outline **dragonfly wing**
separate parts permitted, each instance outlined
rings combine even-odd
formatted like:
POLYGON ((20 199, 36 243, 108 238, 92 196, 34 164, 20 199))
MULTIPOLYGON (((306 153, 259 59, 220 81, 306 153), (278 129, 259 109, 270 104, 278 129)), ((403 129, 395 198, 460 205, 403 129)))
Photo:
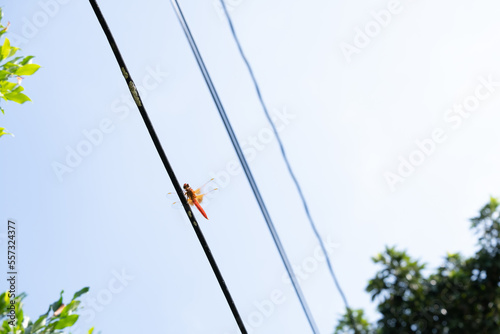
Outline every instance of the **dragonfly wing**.
POLYGON ((195 194, 205 193, 208 191, 209 191, 214 188, 213 184, 214 178, 212 178, 204 184, 195 190, 194 189, 195 194))
POLYGON ((166 196, 168 200, 172 202, 171 206, 176 209, 180 209, 182 208, 182 204, 176 192, 168 192, 166 196))
POLYGON ((203 199, 205 195, 206 194, 202 194, 198 195, 197 193, 196 198, 196 200, 200 203, 202 203, 203 199))
POLYGON ((196 197, 199 203, 203 203, 202 202, 205 196, 209 195, 209 199, 210 198, 215 194, 218 192, 218 188, 215 188, 201 194, 196 194, 196 197))

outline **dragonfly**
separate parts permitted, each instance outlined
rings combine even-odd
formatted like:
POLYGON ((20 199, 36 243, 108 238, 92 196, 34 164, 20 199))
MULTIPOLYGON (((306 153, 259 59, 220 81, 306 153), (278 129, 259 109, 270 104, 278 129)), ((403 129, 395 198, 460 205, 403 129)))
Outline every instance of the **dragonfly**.
MULTIPOLYGON (((206 213, 201 204, 204 198, 208 194, 219 189, 217 188, 212 189, 204 193, 202 191, 208 184, 214 180, 214 177, 206 183, 200 187, 194 190, 188 183, 183 184, 184 191, 187 201, 190 206, 195 206, 205 219, 209 219, 206 213)), ((167 195, 170 197, 175 196, 175 193, 169 192, 167 195)), ((178 202, 174 202, 172 205, 181 204, 178 202)))

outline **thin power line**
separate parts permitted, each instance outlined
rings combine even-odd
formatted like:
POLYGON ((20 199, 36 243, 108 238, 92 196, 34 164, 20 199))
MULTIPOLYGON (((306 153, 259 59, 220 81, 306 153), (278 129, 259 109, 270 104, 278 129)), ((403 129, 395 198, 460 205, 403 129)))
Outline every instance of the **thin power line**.
POLYGON ((219 269, 208 245, 185 197, 183 191, 169 162, 143 104, 135 85, 132 79, 103 15, 95 0, 90 0, 91 5, 111 47, 132 95, 142 117, 153 142, 177 193, 202 247, 217 279, 238 326, 243 334, 247 333, 243 322, 240 316, 219 269))
POLYGON ((186 36, 207 85, 230 138, 248 180, 252 189, 259 206, 281 257, 301 305, 304 311, 313 333, 319 333, 316 325, 292 268, 274 225, 269 214, 251 171, 235 134, 212 81, 191 33, 189 27, 180 7, 177 0, 170 0, 173 6, 186 36))
POLYGON ((330 274, 342 298, 347 309, 350 309, 346 296, 341 288, 332 266, 329 256, 319 232, 318 231, 315 223, 311 215, 304 195, 297 179, 292 169, 288 159, 282 142, 274 123, 271 118, 266 105, 264 101, 257 81, 251 66, 245 55, 240 42, 238 38, 233 24, 224 2, 224 0, 220 0, 226 17, 230 27, 231 32, 239 50, 241 56, 246 65, 252 80, 259 100, 266 117, 272 128, 279 145, 282 155, 290 175, 295 185, 303 204, 303 206, 313 231, 320 245, 326 259, 330 274))

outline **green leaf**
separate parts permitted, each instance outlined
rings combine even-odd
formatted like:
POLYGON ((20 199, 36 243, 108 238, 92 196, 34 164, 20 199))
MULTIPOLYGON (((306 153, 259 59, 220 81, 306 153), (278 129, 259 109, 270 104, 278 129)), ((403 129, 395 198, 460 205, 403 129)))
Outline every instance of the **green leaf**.
POLYGON ((3 331, 0 331, 0 333, 8 333, 12 331, 11 325, 10 327, 8 323, 6 319, 3 323, 2 327, 3 331))
POLYGON ((46 323, 47 315, 41 315, 38 320, 34 323, 32 328, 32 332, 35 332, 43 327, 46 323))
POLYGON ((5 38, 5 39, 4 43, 0 49, 0 60, 2 60, 8 57, 10 53, 11 49, 10 44, 10 42, 8 38, 5 38))
POLYGON ((55 325, 54 329, 62 329, 67 327, 71 327, 78 319, 79 315, 75 314, 73 314, 59 320, 55 325))
POLYGON ((22 66, 13 62, 9 61, 1 66, 3 69, 4 70, 8 71, 13 74, 22 66))
POLYGON ((10 92, 10 91, 14 89, 17 85, 18 84, 10 82, 6 81, 3 81, 5 82, 0 82, 0 91, 4 93, 10 92))
MULTIPOLYGON (((0 24, 0 28, 1 28, 0 32, 0 36, 1 36, 6 33, 10 25, 10 22, 8 22, 6 26, 4 26, 0 24)), ((2 15, 1 12, 0 15, 2 15)))
POLYGON ((8 71, 2 70, 0 70, 0 81, 3 81, 8 79, 11 75, 12 74, 8 71))
POLYGON ((16 86, 18 87, 14 87, 16 88, 12 90, 11 93, 19 93, 25 90, 24 89, 22 86, 16 86))
POLYGON ((20 56, 16 57, 10 60, 10 62, 15 64, 19 64, 24 58, 23 56, 20 56))
POLYGON ((6 129, 4 128, 0 128, 0 137, 4 135, 12 135, 12 133, 10 133, 3 131, 6 129))
POLYGON ((34 56, 26 56, 20 63, 20 65, 26 65, 30 60, 34 58, 34 56))
POLYGON ((20 48, 16 47, 11 47, 9 54, 7 58, 14 56, 15 54, 20 48))
POLYGON ((490 196, 490 204, 489 202, 490 209, 491 211, 495 211, 499 205, 498 199, 494 198, 495 197, 490 196))
MULTIPOLYGON (((0 318, 1 318, 3 313, 6 312, 6 308, 8 304, 9 300, 9 299, 6 292, 5 292, 0 295, 0 318)), ((3 128, 1 128, 0 131, 1 132, 3 128)))
POLYGON ((83 288, 74 294, 73 298, 71 299, 74 300, 84 294, 88 292, 89 291, 89 287, 85 287, 83 288))
POLYGON ((92 334, 94 330, 94 327, 92 327, 88 332, 88 334, 92 334))
POLYGON ((40 67, 40 65, 34 64, 27 64, 22 66, 15 71, 15 74, 19 76, 25 75, 26 76, 34 74, 40 67))
POLYGON ((8 93, 4 94, 4 98, 6 98, 6 99, 17 103, 22 104, 31 100, 28 96, 22 93, 14 92, 12 93, 8 93))
POLYGON ((20 300, 18 305, 16 302, 17 320, 17 325, 16 327, 20 329, 24 320, 24 312, 21 307, 22 307, 20 304, 20 300))
POLYGON ((72 300, 69 304, 65 306, 60 315, 61 318, 65 317, 71 314, 77 309, 80 304, 80 301, 76 300, 72 300))
POLYGON ((49 310, 51 309, 55 312, 62 304, 63 299, 62 295, 63 296, 64 291, 63 289, 60 293, 60 297, 57 301, 50 305, 49 310))

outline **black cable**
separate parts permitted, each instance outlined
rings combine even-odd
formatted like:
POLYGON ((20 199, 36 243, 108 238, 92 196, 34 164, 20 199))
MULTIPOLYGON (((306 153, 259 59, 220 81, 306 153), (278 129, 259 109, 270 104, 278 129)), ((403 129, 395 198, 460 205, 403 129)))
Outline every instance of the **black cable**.
POLYGON ((90 0, 90 3, 105 34, 111 47, 132 95, 142 117, 153 142, 176 191, 185 210, 208 260, 217 279, 238 326, 243 334, 247 333, 245 327, 219 269, 208 245, 185 197, 183 191, 171 166, 164 151, 139 95, 135 85, 127 69, 123 59, 116 44, 109 28, 95 0, 90 0))
POLYGON ((319 333, 316 325, 292 268, 278 235, 253 176, 225 111, 205 65, 191 33, 189 27, 180 7, 177 0, 170 0, 173 6, 201 71, 227 131, 251 187, 280 255, 298 298, 305 313, 313 333, 319 333))
MULTIPOLYGON (((346 308, 350 310, 349 304, 345 295, 336 276, 327 251, 321 236, 311 215, 304 195, 287 157, 282 141, 269 113, 250 63, 245 55, 238 37, 237 36, 234 26, 226 7, 224 0, 220 0, 233 37, 237 45, 240 54, 248 70, 254 85, 258 98, 267 119, 272 128, 279 145, 283 159, 287 167, 289 174, 293 181, 300 197, 311 227, 319 243, 326 260, 330 274, 338 291, 342 298, 346 308)), ((351 322, 353 322, 353 326, 355 326, 354 320, 351 314, 351 322)))

